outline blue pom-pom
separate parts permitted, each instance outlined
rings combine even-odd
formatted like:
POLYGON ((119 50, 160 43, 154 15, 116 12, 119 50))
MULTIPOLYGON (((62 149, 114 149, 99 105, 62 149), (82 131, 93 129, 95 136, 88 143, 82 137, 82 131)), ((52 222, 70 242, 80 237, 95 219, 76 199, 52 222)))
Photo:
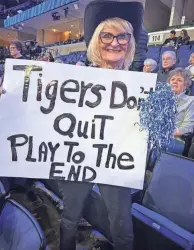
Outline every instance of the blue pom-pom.
POLYGON ((156 88, 155 92, 150 93, 147 99, 142 102, 140 108, 140 126, 143 130, 147 131, 149 135, 148 139, 148 143, 149 143, 153 146, 161 148, 162 147, 167 147, 173 137, 174 132, 176 125, 177 103, 175 94, 173 93, 169 84, 158 84, 156 88))

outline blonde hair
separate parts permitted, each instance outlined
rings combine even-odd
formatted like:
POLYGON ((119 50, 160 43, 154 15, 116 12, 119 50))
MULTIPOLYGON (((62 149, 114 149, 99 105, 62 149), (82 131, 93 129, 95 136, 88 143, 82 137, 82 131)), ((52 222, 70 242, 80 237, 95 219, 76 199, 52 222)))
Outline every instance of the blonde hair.
POLYGON ((130 66, 133 61, 135 53, 135 39, 133 33, 133 29, 132 25, 128 22, 120 18, 110 18, 100 23, 97 27, 88 46, 87 55, 89 61, 97 65, 101 65, 102 61, 99 48, 99 37, 100 33, 106 25, 114 29, 119 30, 123 30, 126 32, 131 34, 131 38, 129 43, 128 46, 127 52, 125 57, 124 60, 120 66, 122 68, 123 66, 124 70, 128 70, 130 66))
POLYGON ((189 61, 189 63, 191 63, 191 59, 194 55, 194 54, 193 52, 190 56, 189 61))

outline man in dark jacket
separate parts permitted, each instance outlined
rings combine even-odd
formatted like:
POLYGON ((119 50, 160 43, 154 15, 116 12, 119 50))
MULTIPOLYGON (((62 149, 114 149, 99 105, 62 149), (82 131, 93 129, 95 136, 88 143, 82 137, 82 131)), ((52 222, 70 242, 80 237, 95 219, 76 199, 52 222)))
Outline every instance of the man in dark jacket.
POLYGON ((162 68, 160 71, 159 69, 157 81, 160 82, 166 83, 170 72, 171 71, 175 69, 176 61, 176 53, 173 51, 167 51, 162 54, 162 68))
POLYGON ((138 43, 136 44, 136 48, 135 57, 133 62, 130 68, 130 70, 135 71, 143 71, 144 63, 145 59, 147 59, 146 52, 147 54, 148 47, 147 49, 148 39, 148 34, 144 26, 142 26, 142 28, 139 39, 138 43))
POLYGON ((177 31, 173 30, 170 32, 170 37, 166 39, 164 43, 163 42, 163 46, 175 46, 177 41, 176 32, 177 31))

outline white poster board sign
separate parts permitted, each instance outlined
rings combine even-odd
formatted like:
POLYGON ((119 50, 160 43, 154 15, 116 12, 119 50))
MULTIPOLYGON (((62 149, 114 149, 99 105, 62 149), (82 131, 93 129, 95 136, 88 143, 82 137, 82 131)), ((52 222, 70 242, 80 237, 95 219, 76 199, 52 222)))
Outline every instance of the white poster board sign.
POLYGON ((15 177, 40 178, 46 179, 50 178, 74 181, 85 181, 141 189, 143 185, 147 151, 146 134, 139 131, 137 124, 139 120, 138 104, 142 98, 146 98, 149 91, 155 88, 156 74, 141 73, 102 69, 33 61, 7 59, 5 67, 4 89, 8 92, 0 98, 0 105, 1 109, 0 116, 1 131, 0 136, 0 176, 15 177))

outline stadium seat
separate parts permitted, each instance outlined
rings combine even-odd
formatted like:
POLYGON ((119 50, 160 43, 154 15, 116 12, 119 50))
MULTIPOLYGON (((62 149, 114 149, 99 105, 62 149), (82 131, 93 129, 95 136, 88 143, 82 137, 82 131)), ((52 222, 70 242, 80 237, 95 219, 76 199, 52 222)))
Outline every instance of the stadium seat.
POLYGON ((181 45, 177 52, 178 63, 177 66, 179 67, 186 68, 189 64, 189 59, 191 52, 191 50, 190 45, 183 45, 182 47, 181 45))
POLYGON ((191 53, 194 53, 194 43, 191 48, 191 53))
POLYGON ((147 58, 149 58, 154 59, 158 64, 159 59, 160 49, 162 47, 158 46, 150 46, 148 47, 147 58))
POLYGON ((80 51, 76 52, 72 52, 67 55, 59 57, 59 58, 56 59, 59 60, 64 63, 69 64, 74 64, 74 65, 79 61, 81 61, 85 63, 86 61, 86 52, 84 51, 80 51))
POLYGON ((194 193, 194 184, 193 180, 194 172, 193 161, 177 155, 166 153, 162 153, 160 158, 156 164, 154 170, 152 179, 144 197, 142 204, 146 207, 164 216, 186 230, 194 233, 194 222, 192 198, 194 193), (184 204, 184 207, 181 205, 184 204))
POLYGON ((1 249, 18 250, 36 250, 34 249, 41 250, 45 250, 47 249, 44 235, 38 223, 35 218, 31 215, 29 211, 25 209, 25 208, 15 201, 10 199, 6 199, 3 207, 1 211, 0 220, 0 235, 1 249))
POLYGON ((156 241, 154 242, 160 247, 150 248, 144 248, 147 249, 174 249, 194 249, 194 220, 193 203, 194 187, 193 176, 194 174, 193 161, 176 155, 170 154, 162 153, 160 158, 156 163, 151 181, 148 188, 145 193, 142 204, 133 204, 132 213, 134 217, 135 225, 142 223, 140 228, 144 228, 142 234, 146 234, 149 247, 153 243, 152 239, 159 236, 162 237, 160 242, 156 241), (165 244, 169 245, 164 247, 163 243, 166 239, 170 240, 165 244), (168 247, 172 244, 176 244, 176 247, 168 247))

